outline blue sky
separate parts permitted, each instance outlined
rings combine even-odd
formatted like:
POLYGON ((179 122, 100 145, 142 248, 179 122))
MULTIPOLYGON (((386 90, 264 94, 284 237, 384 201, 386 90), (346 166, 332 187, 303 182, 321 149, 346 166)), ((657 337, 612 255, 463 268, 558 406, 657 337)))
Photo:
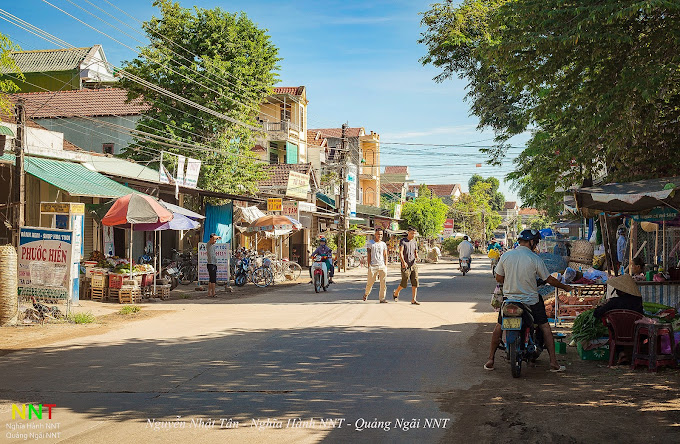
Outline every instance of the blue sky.
MULTIPOLYGON (((407 0, 284 1, 256 0, 246 1, 180 0, 182 7, 222 8, 231 12, 243 11, 261 27, 268 30, 282 57, 280 76, 282 86, 306 85, 309 99, 309 127, 338 127, 344 122, 380 133, 383 165, 410 165, 413 179, 428 183, 461 183, 467 190, 467 181, 473 173, 501 177, 512 169, 510 162, 500 168, 474 167, 486 159, 476 148, 466 148, 400 145, 396 143, 439 144, 470 144, 482 146, 492 137, 492 133, 476 131, 477 119, 469 116, 469 106, 464 100, 465 82, 457 79, 438 84, 431 79, 438 73, 433 67, 423 67, 418 60, 425 53, 425 47, 417 43, 421 30, 419 13, 427 10, 431 1, 407 0)), ((110 39, 89 29, 41 0, 25 0, 21 2, 4 2, 1 8, 76 46, 89 46, 96 43, 102 44, 109 60, 116 65, 137 55, 110 39)), ((131 47, 139 46, 136 42, 75 7, 66 0, 47 0, 131 47)), ((0 32, 9 36, 26 50, 53 47, 39 38, 0 20, 0 32)), ((109 0, 142 21, 157 13, 150 0, 109 0)), ((93 3, 139 30, 139 24, 99 0, 93 3)), ((502 182, 501 189, 509 201, 517 198, 507 184, 502 182)), ((93 8, 88 9, 112 23, 112 19, 93 8)), ((519 137, 512 142, 520 147, 528 137, 519 137)), ((85 7, 86 3, 73 1, 85 7)))

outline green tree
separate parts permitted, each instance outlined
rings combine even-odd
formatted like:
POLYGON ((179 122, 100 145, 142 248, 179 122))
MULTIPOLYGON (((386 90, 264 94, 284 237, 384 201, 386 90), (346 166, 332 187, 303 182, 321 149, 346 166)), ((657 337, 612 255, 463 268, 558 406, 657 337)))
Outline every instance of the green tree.
POLYGON ((0 78, 0 111, 6 114, 12 115, 11 102, 6 94, 18 92, 19 88, 12 79, 13 77, 24 81, 24 77, 18 68, 14 60, 10 56, 11 52, 20 50, 19 46, 15 45, 8 37, 0 33, 0 72, 5 73, 0 78))
MULTIPOLYGON (((260 29, 243 13, 230 13, 221 9, 181 8, 178 2, 170 0, 155 0, 154 5, 160 8, 160 17, 154 17, 142 25, 150 42, 149 46, 140 49, 141 56, 127 63, 124 70, 230 118, 225 119, 199 110, 126 79, 122 83, 128 90, 130 99, 141 97, 152 107, 137 123, 137 129, 172 139, 180 143, 189 143, 207 148, 203 150, 171 148, 140 138, 136 144, 157 150, 166 149, 176 153, 201 159, 203 163, 199 186, 215 191, 244 193, 257 191, 257 182, 268 176, 266 165, 258 160, 252 150, 255 134, 253 130, 233 122, 237 121, 253 127, 263 99, 270 94, 277 77, 278 50, 271 41, 265 30, 260 29)), ((145 151, 132 148, 126 154, 131 157, 149 158, 145 151)))
POLYGON ((661 0, 604 0, 596 2, 564 2, 560 0, 477 1, 466 0, 456 7, 447 2, 434 5, 422 16, 426 30, 421 41, 429 49, 422 62, 442 68, 438 81, 457 75, 468 81, 467 91, 472 113, 480 118, 480 128, 493 129, 497 145, 488 151, 492 163, 501 162, 506 152, 508 139, 530 128, 534 131, 527 147, 515 162, 516 170, 510 176, 524 203, 555 213, 559 209, 560 191, 576 185, 587 184, 605 172, 608 180, 617 181, 672 175, 680 168, 680 157, 675 154, 680 140, 680 51, 680 3, 661 0))
POLYGON ((492 176, 485 179, 481 175, 475 174, 468 180, 468 189, 472 190, 477 183, 488 183, 490 186, 487 192, 489 203, 493 211, 499 212, 504 209, 505 197, 499 190, 500 180, 492 176))
POLYGON ((490 238, 497 226, 501 223, 502 219, 498 213, 491 206, 490 197, 491 183, 482 181, 475 181, 472 186, 469 193, 463 194, 451 207, 449 214, 454 220, 454 229, 464 232, 476 240, 481 240, 485 237, 490 238))
POLYGON ((553 219, 546 215, 538 215, 530 218, 528 221, 529 228, 538 230, 546 228, 549 228, 553 221, 553 219))
POLYGON ((402 215, 402 221, 400 224, 403 230, 409 227, 414 227, 420 235, 428 239, 436 237, 443 229, 449 207, 436 197, 430 198, 429 191, 426 196, 420 195, 412 201, 403 204, 402 215))

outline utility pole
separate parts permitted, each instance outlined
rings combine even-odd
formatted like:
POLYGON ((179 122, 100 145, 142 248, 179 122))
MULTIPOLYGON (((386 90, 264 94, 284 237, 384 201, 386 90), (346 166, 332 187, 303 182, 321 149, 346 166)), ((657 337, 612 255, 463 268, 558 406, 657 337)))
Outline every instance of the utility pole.
POLYGON ((25 125, 25 112, 23 99, 19 99, 15 107, 15 121, 16 125, 15 154, 14 183, 14 199, 16 207, 15 216, 15 240, 17 248, 19 247, 20 228, 25 224, 25 186, 24 163, 24 153, 25 125))
POLYGON ((485 245, 486 243, 486 232, 485 217, 485 213, 486 212, 482 211, 482 237, 483 243, 481 244, 485 245))
POLYGON ((343 272, 346 272, 346 266, 347 262, 346 258, 347 254, 347 231, 349 228, 349 213, 348 215, 349 205, 348 199, 349 191, 349 187, 347 182, 348 166, 350 158, 348 151, 347 153, 346 135, 347 123, 342 123, 341 147, 343 159, 343 165, 342 169, 343 173, 342 178, 343 182, 343 221, 343 246, 342 263, 343 272))

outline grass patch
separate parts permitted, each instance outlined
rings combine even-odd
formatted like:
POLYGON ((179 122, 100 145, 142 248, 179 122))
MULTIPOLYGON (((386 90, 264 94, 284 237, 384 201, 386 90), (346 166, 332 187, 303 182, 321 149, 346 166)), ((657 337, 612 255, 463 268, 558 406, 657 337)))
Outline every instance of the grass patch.
POLYGON ((134 305, 126 305, 121 308, 119 312, 120 314, 125 315, 133 314, 137 313, 141 311, 141 307, 134 305))
POLYGON ((87 324, 95 322, 95 316, 90 312, 81 312, 79 313, 70 313, 68 317, 68 321, 72 323, 79 324, 87 324))
POLYGON ((179 297, 181 299, 190 299, 191 297, 190 295, 186 294, 180 294, 179 297))

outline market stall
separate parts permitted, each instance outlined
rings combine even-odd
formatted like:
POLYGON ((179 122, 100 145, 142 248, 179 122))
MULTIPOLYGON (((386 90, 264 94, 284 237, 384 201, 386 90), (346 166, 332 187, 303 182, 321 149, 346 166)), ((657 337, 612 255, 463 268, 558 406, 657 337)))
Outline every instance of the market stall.
MULTIPOLYGON (((137 302, 141 299, 143 287, 149 287, 155 284, 155 272, 152 265, 134 264, 132 242, 135 225, 146 224, 152 224, 152 226, 146 226, 142 225, 141 229, 156 227, 169 222, 173 219, 173 214, 150 196, 139 194, 129 194, 116 200, 102 219, 102 224, 106 226, 117 226, 124 227, 130 230, 130 238, 127 261, 118 259, 113 269, 117 273, 108 273, 108 270, 99 267, 86 271, 91 274, 90 282, 92 298, 101 300, 117 298, 120 303, 132 303, 137 302), (110 279, 114 279, 113 284, 110 279)), ((98 259, 109 263, 110 259, 103 257, 98 259)), ((99 265, 103 265, 100 261, 99 265)))

